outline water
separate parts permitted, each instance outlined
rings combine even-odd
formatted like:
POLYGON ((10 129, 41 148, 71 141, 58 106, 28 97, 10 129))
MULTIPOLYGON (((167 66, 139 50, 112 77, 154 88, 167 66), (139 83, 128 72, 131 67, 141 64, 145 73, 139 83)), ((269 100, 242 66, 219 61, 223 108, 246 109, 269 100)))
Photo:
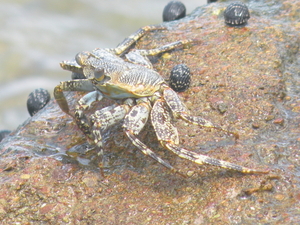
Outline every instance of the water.
MULTIPOLYGON (((91 50, 97 47, 115 47, 119 42, 142 26, 162 23, 162 10, 169 0, 115 0, 111 1, 73 0, 53 0, 49 1, 41 0, 14 0, 8 1, 0 0, 0 107, 0 130, 5 129, 13 130, 29 117, 26 105, 27 97, 31 91, 37 88, 46 88, 52 95, 53 87, 61 81, 70 79, 70 73, 62 70, 59 65, 59 61, 72 59, 78 51, 91 50)), ((184 3, 189 14, 198 6, 206 4, 206 0, 189 0, 184 3)))

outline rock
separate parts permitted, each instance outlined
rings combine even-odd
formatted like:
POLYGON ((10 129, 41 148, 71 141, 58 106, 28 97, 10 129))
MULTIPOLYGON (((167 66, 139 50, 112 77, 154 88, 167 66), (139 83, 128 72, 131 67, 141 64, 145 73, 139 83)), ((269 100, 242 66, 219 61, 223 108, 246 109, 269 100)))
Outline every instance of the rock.
POLYGON ((7 136, 12 132, 9 130, 0 130, 0 142, 7 136))
MULTIPOLYGON (((0 142, 0 219, 3 224, 27 224, 37 220, 41 223, 55 223, 59 217, 61 223, 112 224, 168 224, 200 223, 207 224, 265 224, 269 223, 288 224, 296 224, 300 219, 296 202, 299 198, 300 180, 296 170, 300 167, 299 156, 299 128, 300 120, 299 111, 294 110, 299 104, 299 38, 299 14, 300 2, 295 0, 270 1, 251 1, 249 8, 251 12, 251 22, 244 28, 237 29, 224 26, 222 14, 227 4, 218 2, 198 8, 182 20, 165 23, 169 31, 151 33, 136 44, 135 48, 151 48, 175 41, 189 38, 198 39, 197 43, 190 45, 183 49, 169 52, 170 58, 158 58, 153 67, 166 78, 176 64, 188 64, 193 74, 191 88, 180 94, 183 101, 193 114, 202 116, 223 127, 238 133, 241 137, 237 141, 220 131, 187 126, 182 122, 176 122, 180 135, 180 141, 183 146, 196 152, 249 167, 271 169, 270 175, 243 175, 209 166, 200 166, 181 159, 160 147, 150 124, 140 135, 140 139, 176 168, 190 176, 182 177, 173 173, 139 152, 126 138, 120 126, 113 127, 107 134, 104 149, 104 168, 100 170, 98 166, 97 150, 86 148, 86 140, 73 121, 71 117, 61 112, 54 100, 5 138, 0 142), (227 107, 223 114, 210 106, 217 102, 225 102, 227 107), (282 118, 283 124, 279 125, 266 118, 282 118), (262 122, 263 126, 253 130, 252 121, 262 122), (67 150, 82 145, 83 151, 76 150, 69 155, 67 150), (242 190, 255 190, 246 195, 242 190), (287 104, 284 96, 291 96, 287 104)), ((70 93, 67 97, 72 111, 82 93, 70 93)), ((100 108, 112 103, 105 101, 95 107, 100 108)))

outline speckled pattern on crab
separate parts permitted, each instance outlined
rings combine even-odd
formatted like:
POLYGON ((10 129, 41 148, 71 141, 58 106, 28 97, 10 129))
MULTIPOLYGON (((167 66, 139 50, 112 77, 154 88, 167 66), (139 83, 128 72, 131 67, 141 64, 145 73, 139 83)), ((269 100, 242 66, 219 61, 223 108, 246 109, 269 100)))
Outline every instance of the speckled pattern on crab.
POLYGON ((177 170, 167 162, 159 157, 137 137, 147 122, 149 115, 156 134, 160 144, 180 157, 187 159, 198 164, 209 164, 246 173, 263 173, 267 172, 247 168, 224 161, 211 158, 207 156, 194 153, 178 146, 179 142, 179 136, 176 128, 171 121, 171 113, 174 117, 199 126, 213 128, 232 134, 234 134, 221 128, 202 118, 193 116, 188 111, 176 93, 170 88, 162 77, 154 70, 147 56, 154 55, 194 42, 191 40, 186 40, 174 42, 155 49, 145 50, 134 49, 125 54, 130 49, 131 45, 149 31, 166 29, 163 27, 147 26, 140 29, 135 33, 127 38, 114 49, 96 49, 91 52, 81 52, 76 55, 76 62, 71 62, 65 61, 61 63, 62 68, 74 72, 83 74, 86 79, 61 82, 54 90, 54 96, 61 109, 66 113, 74 117, 78 126, 87 137, 89 141, 100 148, 102 148, 102 133, 112 125, 123 121, 123 127, 124 131, 133 144, 145 154, 150 156, 157 161, 168 168, 176 172, 177 170), (89 92, 79 100, 74 115, 70 112, 68 105, 63 93, 65 91, 84 91, 89 92), (83 112, 104 97, 116 100, 116 104, 96 111, 89 119, 83 112))

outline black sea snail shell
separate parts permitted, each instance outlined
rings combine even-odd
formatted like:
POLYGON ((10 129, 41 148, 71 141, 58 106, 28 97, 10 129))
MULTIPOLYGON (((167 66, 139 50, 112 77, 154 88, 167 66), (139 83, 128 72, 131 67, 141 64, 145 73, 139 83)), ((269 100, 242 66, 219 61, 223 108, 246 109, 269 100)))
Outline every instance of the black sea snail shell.
POLYGON ((182 2, 178 1, 170 1, 165 7, 163 11, 163 20, 164 22, 169 21, 177 20, 182 18, 186 16, 186 8, 184 4, 182 2))
POLYGON ((236 27, 242 27, 246 25, 249 18, 250 18, 250 14, 248 8, 244 3, 240 2, 233 2, 235 3, 231 3, 225 10, 224 13, 224 17, 226 25, 236 27))
POLYGON ((190 69, 184 64, 179 64, 175 66, 174 66, 171 72, 170 79, 170 86, 174 91, 178 92, 182 92, 188 89, 190 85, 191 81, 190 69))
POLYGON ((48 103, 50 99, 50 95, 48 91, 42 88, 35 89, 35 90, 29 94, 27 102, 27 108, 30 115, 32 116, 37 113, 40 109, 44 108, 47 103, 48 103))

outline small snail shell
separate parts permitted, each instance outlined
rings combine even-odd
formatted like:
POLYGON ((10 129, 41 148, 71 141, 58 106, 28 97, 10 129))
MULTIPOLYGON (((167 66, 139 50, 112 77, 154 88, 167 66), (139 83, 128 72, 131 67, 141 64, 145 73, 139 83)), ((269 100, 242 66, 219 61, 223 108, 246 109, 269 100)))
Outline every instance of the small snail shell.
POLYGON ((163 11, 163 20, 164 22, 169 21, 177 20, 182 18, 186 16, 186 8, 184 4, 182 2, 178 1, 170 1, 165 7, 163 11))
POLYGON ((240 2, 233 2, 235 3, 231 3, 225 10, 224 13, 224 17, 226 25, 236 27, 242 27, 246 25, 249 18, 250 18, 250 14, 248 8, 244 3, 240 2))
POLYGON ((174 66, 171 72, 170 79, 170 86, 174 91, 178 92, 182 92, 188 89, 190 85, 191 81, 191 76, 189 67, 188 67, 184 64, 179 64, 175 66, 174 66))
POLYGON ((49 92, 46 89, 40 88, 35 90, 29 94, 27 101, 27 108, 30 115, 32 116, 37 113, 40 109, 44 108, 46 104, 50 101, 50 96, 49 92))

